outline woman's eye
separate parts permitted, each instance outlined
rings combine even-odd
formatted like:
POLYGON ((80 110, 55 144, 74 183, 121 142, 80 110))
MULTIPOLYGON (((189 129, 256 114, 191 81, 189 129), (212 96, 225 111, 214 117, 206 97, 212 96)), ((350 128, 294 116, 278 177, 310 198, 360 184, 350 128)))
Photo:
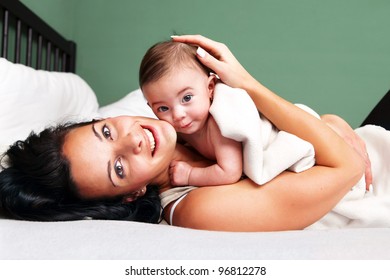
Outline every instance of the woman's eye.
POLYGON ((124 178, 124 172, 123 167, 120 161, 121 160, 117 160, 115 163, 115 164, 114 168, 116 173, 118 176, 119 177, 122 179, 124 178))
POLYGON ((188 102, 192 99, 192 95, 188 95, 190 94, 186 95, 183 97, 183 102, 188 102))
POLYGON ((111 138, 111 133, 109 128, 105 125, 104 125, 102 129, 102 132, 103 136, 107 139, 111 138))
POLYGON ((157 111, 160 112, 165 112, 169 110, 170 109, 166 106, 162 106, 158 107, 157 111))

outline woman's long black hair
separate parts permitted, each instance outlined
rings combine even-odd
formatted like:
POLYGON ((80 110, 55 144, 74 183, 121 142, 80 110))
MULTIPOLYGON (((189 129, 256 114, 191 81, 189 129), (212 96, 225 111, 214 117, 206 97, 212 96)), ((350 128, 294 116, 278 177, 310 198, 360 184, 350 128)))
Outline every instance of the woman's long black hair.
POLYGON ((82 126, 89 123, 81 123, 77 124, 65 124, 45 129, 39 134, 31 133, 25 141, 16 141, 1 157, 1 165, 4 169, 0 174, 0 206, 6 214, 14 218, 41 221, 64 221, 86 219, 128 220, 153 223, 157 223, 160 218, 161 206, 157 186, 148 186, 146 194, 130 203, 123 203, 121 198, 101 200, 85 200, 78 197, 77 188, 71 177, 69 163, 62 153, 62 147, 67 133, 74 128, 82 126))

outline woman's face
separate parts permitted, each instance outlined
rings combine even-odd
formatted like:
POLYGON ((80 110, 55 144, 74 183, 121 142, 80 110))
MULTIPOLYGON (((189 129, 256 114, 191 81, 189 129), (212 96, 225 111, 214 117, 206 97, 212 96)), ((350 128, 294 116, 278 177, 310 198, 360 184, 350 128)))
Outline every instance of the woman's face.
POLYGON ((87 198, 106 198, 122 196, 130 197, 138 191, 143 190, 146 185, 152 183, 158 183, 161 178, 166 175, 168 166, 172 159, 176 143, 176 132, 168 122, 141 117, 122 116, 103 120, 89 125, 77 128, 69 132, 65 139, 63 150, 64 155, 70 161, 71 174, 81 196, 87 198))

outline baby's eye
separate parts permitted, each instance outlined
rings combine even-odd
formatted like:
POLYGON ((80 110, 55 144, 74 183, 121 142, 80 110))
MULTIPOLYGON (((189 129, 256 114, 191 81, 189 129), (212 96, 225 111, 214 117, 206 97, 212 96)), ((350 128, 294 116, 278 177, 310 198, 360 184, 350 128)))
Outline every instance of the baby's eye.
POLYGON ((160 112, 165 112, 169 110, 170 109, 166 106, 162 106, 158 107, 157 111, 160 112))
POLYGON ((189 94, 187 95, 185 95, 182 100, 184 101, 182 102, 189 102, 192 98, 193 96, 189 94))
POLYGON ((117 160, 115 163, 114 167, 115 171, 119 178, 123 179, 124 177, 124 172, 123 167, 120 160, 117 160))
POLYGON ((107 139, 111 138, 111 133, 109 128, 105 125, 102 127, 102 132, 103 136, 107 139))

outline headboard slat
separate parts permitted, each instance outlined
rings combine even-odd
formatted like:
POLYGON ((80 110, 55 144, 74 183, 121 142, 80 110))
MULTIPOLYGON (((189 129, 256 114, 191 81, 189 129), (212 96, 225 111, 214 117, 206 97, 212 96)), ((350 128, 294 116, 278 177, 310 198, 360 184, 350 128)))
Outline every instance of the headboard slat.
POLYGON ((31 27, 28 28, 27 37, 27 44, 26 61, 26 65, 28 66, 32 66, 32 55, 33 37, 33 31, 31 27))
POLYGON ((8 10, 4 10, 3 15, 3 19, 2 38, 2 49, 1 53, 2 57, 7 57, 8 55, 8 40, 9 22, 9 12, 8 10))
POLYGON ((40 69, 59 71, 70 72, 75 72, 76 44, 72 41, 66 39, 35 14, 27 7, 19 1, 13 0, 0 0, 0 8, 2 15, 2 21, 3 27, 1 56, 11 60, 8 56, 13 56, 14 63, 21 63, 40 69), (36 62, 34 67, 32 64, 33 58, 36 62), (15 41, 10 38, 15 36, 15 41), (36 61, 34 58, 36 55, 36 61))
POLYGON ((52 44, 51 42, 47 42, 46 47, 46 69, 48 70, 52 70, 50 69, 51 63, 51 52, 52 44))
POLYGON ((16 22, 16 28, 15 45, 15 60, 14 58, 15 63, 20 63, 21 48, 22 32, 22 24, 21 20, 18 19, 16 22))
POLYGON ((36 62, 36 66, 39 70, 42 66, 42 49, 43 39, 42 35, 38 35, 37 46, 36 62))
POLYGON ((54 69, 55 71, 59 71, 59 64, 60 64, 59 60, 60 56, 59 58, 59 52, 60 52, 59 48, 55 48, 54 64, 54 69))

